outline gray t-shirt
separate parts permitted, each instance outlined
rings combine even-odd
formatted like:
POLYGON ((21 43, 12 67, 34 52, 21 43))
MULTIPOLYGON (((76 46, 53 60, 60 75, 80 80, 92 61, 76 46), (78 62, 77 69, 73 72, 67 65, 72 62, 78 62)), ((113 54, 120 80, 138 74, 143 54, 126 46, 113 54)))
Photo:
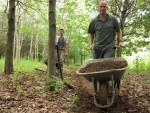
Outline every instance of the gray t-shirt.
POLYGON ((68 41, 66 37, 56 37, 56 46, 57 44, 59 49, 64 49, 64 48, 68 42, 68 41))
POLYGON ((111 47, 115 46, 115 40, 116 32, 119 32, 120 30, 120 29, 117 19, 113 16, 107 14, 107 18, 104 22, 99 15, 94 18, 91 22, 88 29, 88 33, 94 34, 94 47, 96 48, 111 47))

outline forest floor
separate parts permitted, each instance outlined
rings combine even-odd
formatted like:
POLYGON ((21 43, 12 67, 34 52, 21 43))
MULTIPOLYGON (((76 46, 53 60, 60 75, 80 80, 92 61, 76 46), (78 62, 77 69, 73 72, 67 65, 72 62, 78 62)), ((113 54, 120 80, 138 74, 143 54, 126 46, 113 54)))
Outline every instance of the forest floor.
POLYGON ((57 92, 52 91, 48 91, 45 84, 46 74, 46 73, 38 71, 35 71, 33 75, 32 76, 26 73, 21 72, 16 75, 11 76, 5 75, 0 74, 0 113, 150 113, 150 75, 146 74, 142 74, 126 76, 122 79, 121 83, 120 96, 116 97, 115 102, 113 106, 107 109, 103 110, 95 106, 93 100, 93 96, 91 95, 92 89, 92 85, 88 81, 83 78, 76 76, 76 72, 75 74, 76 69, 70 68, 68 68, 64 70, 65 76, 65 80, 70 81, 71 81, 70 84, 73 88, 66 87, 68 86, 65 87, 61 90, 57 92))

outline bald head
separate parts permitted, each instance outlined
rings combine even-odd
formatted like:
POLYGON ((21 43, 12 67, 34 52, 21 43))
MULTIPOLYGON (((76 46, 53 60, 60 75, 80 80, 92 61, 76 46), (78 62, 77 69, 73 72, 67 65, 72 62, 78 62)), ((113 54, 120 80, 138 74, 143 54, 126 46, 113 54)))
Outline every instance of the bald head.
POLYGON ((99 5, 102 4, 106 4, 107 6, 107 3, 108 5, 107 0, 101 0, 99 1, 99 5))
POLYGON ((100 15, 104 16, 103 15, 105 16, 107 12, 108 8, 108 5, 106 0, 100 0, 99 3, 99 11, 100 15))

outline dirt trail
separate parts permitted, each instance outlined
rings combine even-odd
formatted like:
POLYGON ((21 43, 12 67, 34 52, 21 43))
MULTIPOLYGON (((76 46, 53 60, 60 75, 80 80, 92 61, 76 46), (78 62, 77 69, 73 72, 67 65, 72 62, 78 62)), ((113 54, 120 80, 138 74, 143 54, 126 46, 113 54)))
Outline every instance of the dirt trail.
POLYGON ((145 75, 125 76, 122 81, 121 84, 120 96, 116 98, 115 103, 113 106, 106 110, 102 110, 96 107, 93 103, 93 98, 91 94, 93 88, 92 87, 91 83, 90 83, 85 79, 81 77, 77 77, 75 73, 76 69, 70 69, 72 68, 68 69, 65 69, 65 80, 71 81, 71 85, 75 88, 71 89, 70 89, 66 87, 61 91, 57 93, 45 90, 45 80, 46 76, 45 73, 39 72, 31 76, 24 73, 20 73, 18 78, 14 78, 18 80, 17 81, 17 82, 9 76, 0 75, 0 113, 150 113, 150 75, 145 75), (16 84, 21 84, 17 86, 16 84))

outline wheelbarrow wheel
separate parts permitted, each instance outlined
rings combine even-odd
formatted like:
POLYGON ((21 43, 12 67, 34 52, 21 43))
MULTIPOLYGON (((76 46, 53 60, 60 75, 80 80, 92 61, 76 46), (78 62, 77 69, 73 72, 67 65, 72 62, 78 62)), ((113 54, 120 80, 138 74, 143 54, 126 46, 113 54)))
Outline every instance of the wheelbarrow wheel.
POLYGON ((107 83, 99 83, 99 93, 100 97, 103 97, 99 99, 102 101, 101 102, 102 105, 106 105, 108 102, 109 86, 110 85, 106 82, 107 83))
POLYGON ((107 108, 111 106, 114 102, 115 94, 113 92, 109 82, 108 81, 106 82, 99 82, 98 88, 98 92, 96 92, 96 94, 94 96, 94 104, 98 107, 103 108, 107 108))

